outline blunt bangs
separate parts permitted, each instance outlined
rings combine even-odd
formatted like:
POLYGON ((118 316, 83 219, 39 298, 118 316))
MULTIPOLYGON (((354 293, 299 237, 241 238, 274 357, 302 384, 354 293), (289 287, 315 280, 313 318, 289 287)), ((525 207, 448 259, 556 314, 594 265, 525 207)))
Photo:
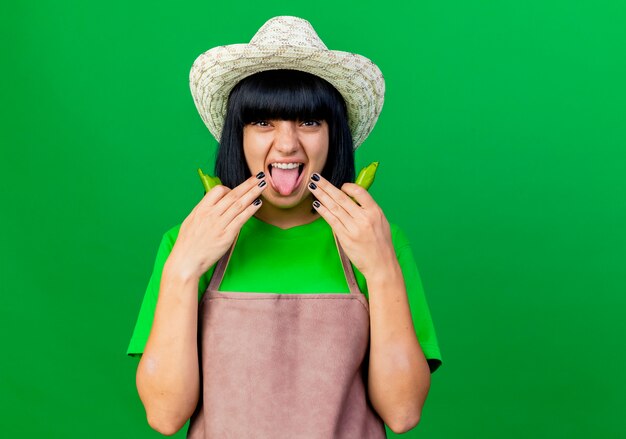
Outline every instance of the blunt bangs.
POLYGON ((329 83, 314 75, 304 72, 293 70, 273 70, 258 73, 242 80, 235 88, 232 93, 237 94, 239 99, 234 99, 237 105, 232 109, 239 117, 239 122, 243 125, 260 120, 272 119, 287 120, 302 120, 306 119, 323 120, 330 120, 336 111, 338 106, 345 105, 341 96, 329 83))

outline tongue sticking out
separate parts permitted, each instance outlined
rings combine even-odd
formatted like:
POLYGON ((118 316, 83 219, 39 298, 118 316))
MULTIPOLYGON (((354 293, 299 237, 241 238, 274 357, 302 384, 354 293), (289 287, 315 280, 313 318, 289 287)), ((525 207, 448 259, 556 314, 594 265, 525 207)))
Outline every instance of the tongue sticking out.
POLYGON ((292 193, 295 188, 299 175, 299 168, 289 169, 283 169, 275 167, 272 171, 271 177, 280 194, 286 196, 292 193))

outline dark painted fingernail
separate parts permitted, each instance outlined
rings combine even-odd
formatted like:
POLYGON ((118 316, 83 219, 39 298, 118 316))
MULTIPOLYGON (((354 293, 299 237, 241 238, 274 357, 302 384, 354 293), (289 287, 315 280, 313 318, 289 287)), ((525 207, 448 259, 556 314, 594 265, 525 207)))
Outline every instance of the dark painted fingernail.
POLYGON ((313 204, 313 207, 318 208, 319 208, 321 204, 320 205, 319 201, 315 200, 312 204, 313 204))
POLYGON ((320 175, 317 173, 315 173, 311 175, 311 179, 315 181, 320 181, 320 175))
POLYGON ((265 177, 265 175, 263 171, 259 172, 256 176, 257 179, 261 179, 265 177))
POLYGON ((253 202, 253 205, 257 206, 261 204, 261 200, 262 199, 258 198, 253 202))
POLYGON ((309 185, 310 188, 314 190, 315 188, 316 190, 317 186, 315 183, 311 182, 309 185))
POLYGON ((267 181, 263 180, 257 185, 260 187, 264 187, 266 184, 266 182, 267 181))

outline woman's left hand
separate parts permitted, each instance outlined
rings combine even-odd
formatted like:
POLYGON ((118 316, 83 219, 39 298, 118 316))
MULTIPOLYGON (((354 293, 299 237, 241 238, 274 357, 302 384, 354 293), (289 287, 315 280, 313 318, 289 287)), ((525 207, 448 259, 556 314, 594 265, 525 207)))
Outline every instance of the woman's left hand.
POLYGON ((319 181, 311 180, 308 187, 310 192, 316 197, 320 204, 314 202, 313 206, 332 228, 347 256, 360 272, 369 280, 372 275, 379 274, 392 262, 396 261, 396 257, 392 242, 389 224, 382 210, 367 191, 363 188, 353 183, 344 183, 340 190, 318 174, 313 174, 319 177, 319 181))

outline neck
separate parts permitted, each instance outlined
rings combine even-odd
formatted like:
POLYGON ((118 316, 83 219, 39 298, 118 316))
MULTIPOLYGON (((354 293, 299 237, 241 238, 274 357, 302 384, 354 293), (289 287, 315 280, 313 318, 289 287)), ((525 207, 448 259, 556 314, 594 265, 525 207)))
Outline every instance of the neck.
POLYGON ((281 208, 265 202, 256 212, 255 217, 269 224, 285 229, 301 225, 307 224, 312 222, 320 217, 316 211, 312 212, 312 205, 313 197, 311 195, 299 204, 290 208, 281 208))

